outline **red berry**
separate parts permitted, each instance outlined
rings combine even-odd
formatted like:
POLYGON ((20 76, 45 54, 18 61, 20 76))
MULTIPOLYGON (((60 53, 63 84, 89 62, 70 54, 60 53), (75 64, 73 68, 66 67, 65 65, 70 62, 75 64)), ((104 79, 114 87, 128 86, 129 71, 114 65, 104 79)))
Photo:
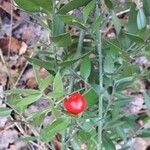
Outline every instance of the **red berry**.
POLYGON ((86 109, 87 105, 85 98, 79 93, 73 93, 69 98, 64 101, 64 105, 67 111, 75 115, 77 115, 82 112, 86 109))

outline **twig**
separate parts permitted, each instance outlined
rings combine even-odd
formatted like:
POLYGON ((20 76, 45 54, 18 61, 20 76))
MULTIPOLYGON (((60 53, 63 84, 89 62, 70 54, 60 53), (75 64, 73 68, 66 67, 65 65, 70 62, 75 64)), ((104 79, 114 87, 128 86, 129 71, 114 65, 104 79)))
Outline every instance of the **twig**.
MULTIPOLYGON (((11 7, 10 14, 11 12, 10 17, 11 17, 10 22, 10 33, 9 38, 8 51, 8 57, 10 57, 11 46, 12 40, 12 33, 13 19, 13 6, 11 4, 11 7)), ((12 4, 12 1, 11 2, 12 4)))
POLYGON ((5 59, 1 50, 0 48, 0 57, 2 61, 2 62, 5 66, 6 68, 6 72, 12 85, 14 85, 14 83, 11 77, 10 68, 6 61, 5 60, 5 59))
MULTIPOLYGON (((24 135, 22 136, 27 136, 27 135, 22 128, 22 126, 21 128, 17 122, 14 123, 14 124, 21 133, 22 134, 24 135)), ((43 147, 42 147, 34 142, 33 141, 29 141, 31 144, 35 146, 41 150, 43 150, 43 147)), ((10 115, 11 120, 15 120, 11 117, 10 115)))
MULTIPOLYGON (((127 9, 118 13, 116 13, 116 16, 119 16, 124 14, 130 12, 130 9, 127 9)), ((109 19, 112 19, 112 16, 110 16, 109 19)))
MULTIPOLYGON (((16 88, 18 83, 20 80, 25 70, 28 65, 28 61, 27 60, 23 68, 20 73, 18 78, 17 79, 17 80, 14 85, 14 88, 16 88)), ((33 51, 29 57, 31 58, 33 55, 33 51)))

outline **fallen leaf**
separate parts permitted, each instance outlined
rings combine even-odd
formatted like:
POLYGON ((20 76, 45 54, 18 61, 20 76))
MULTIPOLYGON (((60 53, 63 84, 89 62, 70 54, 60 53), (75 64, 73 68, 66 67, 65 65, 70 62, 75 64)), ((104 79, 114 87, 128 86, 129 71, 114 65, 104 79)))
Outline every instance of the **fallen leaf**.
POLYGON ((0 38, 0 48, 1 48, 4 55, 8 54, 10 51, 11 55, 13 53, 18 53, 21 47, 21 42, 15 38, 13 37, 9 38, 11 37, 3 37, 5 38, 0 38))
POLYGON ((21 47, 19 51, 19 55, 20 55, 24 54, 27 50, 27 46, 28 47, 26 43, 24 42, 22 42, 21 45, 21 47))

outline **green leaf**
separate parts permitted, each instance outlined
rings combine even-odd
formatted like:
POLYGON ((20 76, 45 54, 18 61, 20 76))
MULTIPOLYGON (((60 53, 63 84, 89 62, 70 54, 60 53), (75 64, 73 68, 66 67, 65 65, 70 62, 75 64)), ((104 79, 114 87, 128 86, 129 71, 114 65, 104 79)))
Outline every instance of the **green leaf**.
POLYGON ((62 62, 63 63, 58 64, 62 67, 65 66, 65 67, 73 64, 79 60, 85 57, 90 53, 92 52, 90 51, 84 54, 79 57, 72 59, 67 60, 62 62))
POLYGON ((143 137, 148 138, 150 137, 150 129, 143 129, 140 134, 139 137, 143 137))
POLYGON ((17 137, 17 141, 29 142, 30 141, 35 141, 39 139, 39 137, 35 136, 23 136, 18 138, 17 137))
POLYGON ((53 124, 48 125, 42 129, 40 134, 42 138, 42 140, 47 141, 45 142, 51 141, 56 134, 62 131, 67 128, 70 123, 70 118, 68 117, 61 117, 63 118, 59 118, 52 123, 53 124))
POLYGON ((134 77, 132 75, 131 77, 127 77, 117 80, 115 84, 116 88, 116 90, 120 91, 125 89, 126 87, 127 89, 127 85, 128 86, 134 81, 134 77))
POLYGON ((112 11, 112 19, 116 32, 118 36, 121 30, 121 24, 119 19, 116 15, 114 11, 112 11))
POLYGON ((148 109, 150 110, 150 97, 145 91, 144 93, 144 101, 148 109))
POLYGON ((105 132, 103 134, 103 143, 102 141, 103 145, 103 148, 104 146, 105 150, 116 150, 115 146, 111 139, 110 139, 108 134, 105 132))
POLYGON ((123 67, 122 66, 122 71, 121 76, 124 77, 134 76, 139 74, 140 73, 139 66, 135 64, 125 63, 123 67))
POLYGON ((106 40, 105 38, 105 40, 110 48, 116 52, 122 57, 126 60, 130 60, 130 57, 128 53, 123 49, 122 48, 120 45, 119 41, 115 39, 116 40, 106 40))
POLYGON ((23 9, 30 12, 39 12, 40 10, 40 6, 37 5, 37 3, 36 5, 34 1, 22 0, 15 0, 16 4, 23 9))
POLYGON ((111 51, 108 51, 105 57, 104 62, 104 71, 105 73, 109 73, 110 74, 114 72, 114 61, 112 56, 111 51))
POLYGON ((107 122, 104 128, 107 129, 109 129, 112 128, 110 129, 117 128, 123 125, 125 123, 123 121, 118 119, 118 117, 116 120, 116 118, 112 120, 108 122, 107 122))
POLYGON ((38 95, 40 94, 34 94, 36 95, 31 95, 25 98, 23 98, 19 100, 18 101, 15 106, 16 107, 18 111, 23 112, 27 107, 29 105, 35 102, 41 98, 42 94, 38 95))
POLYGON ((116 99, 113 104, 114 105, 120 108, 121 107, 129 103, 130 101, 131 103, 131 98, 119 98, 121 99, 116 99))
POLYGON ((44 28, 49 32, 51 31, 47 22, 47 21, 46 17, 39 16, 38 14, 32 14, 34 13, 30 14, 32 18, 36 21, 38 22, 35 22, 44 28))
POLYGON ((0 107, 0 117, 10 116, 9 115, 11 114, 12 110, 12 109, 4 107, 0 107))
POLYGON ((23 89, 19 88, 21 89, 18 88, 17 89, 13 89, 6 91, 6 93, 10 94, 8 93, 13 94, 24 94, 29 95, 34 94, 38 94, 42 93, 38 90, 30 89, 23 89))
POLYGON ((133 2, 131 5, 129 16, 128 27, 128 31, 131 33, 136 33, 138 31, 137 24, 137 15, 136 4, 133 2))
POLYGON ((46 108, 45 108, 41 110, 37 111, 30 115, 27 119, 27 121, 30 121, 33 125, 37 126, 41 124, 43 121, 46 114, 51 111, 50 107, 46 108))
POLYGON ((124 34, 127 35, 128 38, 134 42, 139 43, 144 43, 144 40, 140 37, 134 34, 125 32, 124 34))
MULTIPOLYGON (((43 1, 37 0, 31 0, 33 1, 39 6, 48 11, 49 12, 53 11, 52 10, 52 4, 53 6, 52 1, 53 0, 41 0, 43 1)), ((21 1, 22 1, 23 0, 21 0, 21 1)))
POLYGON ((79 139, 80 137, 82 141, 85 142, 86 142, 91 139, 91 134, 88 132, 83 131, 85 130, 80 130, 78 134, 79 134, 79 139))
POLYGON ((85 57, 81 63, 80 69, 80 73, 82 77, 86 80, 87 80, 90 75, 91 71, 91 61, 88 56, 86 57, 85 57))
POLYGON ((56 15, 55 15, 53 20, 52 29, 52 36, 55 37, 56 37, 63 34, 64 32, 64 22, 56 15))
POLYGON ((101 14, 98 16, 97 17, 92 25, 92 29, 93 33, 95 33, 102 23, 103 19, 103 14, 101 14))
POLYGON ((98 96, 94 89, 92 88, 90 89, 84 93, 84 96, 87 102, 88 107, 92 106, 98 102, 98 96))
POLYGON ((42 10, 43 9, 49 12, 52 10, 52 1, 50 0, 42 0, 44 1, 34 0, 31 1, 27 0, 15 0, 16 4, 23 9, 30 12, 38 12, 42 10))
POLYGON ((90 14, 93 10, 95 6, 95 1, 93 0, 90 2, 89 2, 83 10, 83 18, 85 23, 86 23, 90 14))
POLYGON ((104 1, 106 5, 109 9, 113 9, 113 4, 111 0, 104 0, 104 1))
POLYGON ((125 133, 123 128, 119 127, 118 127, 115 129, 118 135, 119 135, 125 142, 127 138, 127 134, 125 133))
POLYGON ((78 8, 86 5, 92 0, 73 0, 71 1, 63 6, 63 7, 59 9, 58 13, 61 14, 65 14, 76 8, 78 8))
POLYGON ((142 8, 138 10, 137 17, 137 26, 139 30, 140 30, 146 27, 146 19, 143 9, 142 8))
POLYGON ((60 76, 60 72, 58 71, 54 79, 53 86, 53 92, 48 94, 49 97, 52 97, 58 99, 62 98, 64 94, 64 88, 62 80, 62 77, 60 76))
POLYGON ((54 66, 53 62, 51 63, 47 61, 38 59, 36 58, 31 58, 27 57, 26 59, 32 64, 37 65, 44 68, 48 70, 50 70, 54 71, 54 66))
POLYGON ((55 37, 53 37, 51 38, 54 43, 59 47, 66 47, 71 45, 72 44, 72 40, 70 34, 71 33, 65 33, 60 35, 59 35, 55 37))
POLYGON ((78 26, 76 27, 86 30, 88 29, 86 27, 81 20, 76 17, 72 15, 58 15, 59 18, 65 23, 69 25, 78 26))
POLYGON ((144 12, 146 16, 150 16, 150 0, 143 0, 143 6, 144 12))
POLYGON ((34 66, 33 69, 34 67, 34 72, 36 79, 37 82, 41 91, 45 90, 48 86, 49 85, 53 83, 54 78, 51 74, 47 74, 49 75, 43 79, 44 78, 40 77, 38 72, 35 68, 34 66))
POLYGON ((120 41, 122 48, 127 49, 130 47, 131 43, 131 41, 127 35, 123 33, 121 33, 118 37, 119 42, 120 41))

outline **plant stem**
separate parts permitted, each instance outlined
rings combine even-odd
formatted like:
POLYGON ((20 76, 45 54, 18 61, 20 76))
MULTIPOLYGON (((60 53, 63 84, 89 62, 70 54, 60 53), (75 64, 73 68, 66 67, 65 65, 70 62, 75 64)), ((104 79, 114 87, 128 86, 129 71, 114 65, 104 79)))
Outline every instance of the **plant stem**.
MULTIPOLYGON (((99 91, 101 95, 99 95, 99 108, 98 110, 99 114, 99 118, 102 119, 103 115, 103 108, 102 110, 103 106, 103 94, 101 94, 103 89, 103 68, 102 59, 102 55, 101 40, 101 29, 98 34, 97 32, 98 43, 97 41, 97 47, 99 58, 99 91)), ((99 150, 103 149, 102 148, 102 128, 103 124, 102 121, 99 121, 98 130, 98 146, 99 150)))
MULTIPOLYGON (((75 57, 79 57, 81 55, 81 51, 83 46, 84 37, 85 35, 85 31, 82 29, 81 29, 78 43, 77 50, 75 56, 75 57)), ((76 70, 80 62, 77 62, 73 67, 74 70, 76 70)))
MULTIPOLYGON (((99 59, 99 93, 100 93, 99 97, 99 101, 98 114, 100 119, 104 118, 103 117, 103 93, 102 95, 103 87, 103 63, 102 58, 103 60, 102 55, 102 50, 101 35, 102 35, 101 30, 98 29, 96 33, 96 46, 98 51, 99 59)), ((103 122, 101 121, 99 121, 98 128, 98 146, 97 144, 98 150, 102 150, 102 132, 103 122)), ((98 4, 97 2, 96 9, 96 14, 99 15, 100 11, 98 5, 98 4)))

